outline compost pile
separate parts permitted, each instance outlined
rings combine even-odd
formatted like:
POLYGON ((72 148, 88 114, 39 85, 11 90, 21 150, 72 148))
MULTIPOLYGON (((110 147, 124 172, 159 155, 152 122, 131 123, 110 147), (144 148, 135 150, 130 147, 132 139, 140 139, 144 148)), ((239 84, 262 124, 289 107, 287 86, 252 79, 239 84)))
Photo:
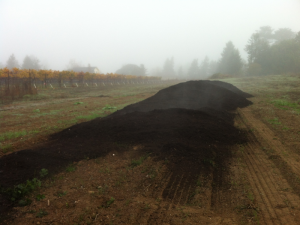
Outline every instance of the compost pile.
MULTIPOLYGON (((230 146, 245 142, 246 138, 242 131, 233 126, 234 110, 239 107, 245 107, 253 103, 245 98, 251 96, 230 84, 218 81, 190 81, 172 86, 162 90, 153 96, 143 101, 126 107, 105 118, 98 118, 91 121, 78 124, 53 135, 50 142, 42 146, 24 150, 4 156, 0 160, 0 182, 2 187, 9 187, 33 178, 35 173, 43 168, 53 171, 58 171, 72 162, 81 160, 87 157, 92 158, 103 156, 112 151, 118 153, 131 149, 135 146, 142 146, 141 151, 150 154, 158 160, 168 160, 169 169, 176 174, 188 174, 192 177, 197 176, 201 173, 210 173, 217 168, 226 168, 227 159, 231 157, 231 152, 228 150, 230 146)), ((219 174, 216 179, 222 180, 222 175, 219 174)))
POLYGON ((122 115, 131 112, 139 111, 146 112, 157 109, 182 108, 200 110, 204 107, 214 109, 219 111, 228 110, 234 110, 238 107, 245 107, 251 104, 251 102, 245 98, 252 96, 250 94, 243 92, 234 86, 230 84, 224 82, 218 81, 188 81, 190 82, 181 83, 167 88, 160 91, 153 96, 145 100, 135 104, 130 105, 112 115, 122 115))

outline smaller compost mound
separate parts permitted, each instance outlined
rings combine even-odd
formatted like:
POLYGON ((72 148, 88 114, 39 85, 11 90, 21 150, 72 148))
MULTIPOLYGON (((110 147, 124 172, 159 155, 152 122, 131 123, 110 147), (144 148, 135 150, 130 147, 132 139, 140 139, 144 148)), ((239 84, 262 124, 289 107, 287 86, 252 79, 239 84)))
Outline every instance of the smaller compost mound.
POLYGON ((111 115, 112 116, 120 115, 136 111, 146 112, 157 109, 181 108, 190 109, 194 109, 199 110, 204 107, 213 109, 218 110, 225 110, 229 111, 234 110, 239 107, 243 108, 253 103, 245 98, 250 94, 245 93, 241 91, 237 88, 230 84, 224 82, 218 81, 189 81, 187 82, 178 84, 161 90, 153 96, 140 102, 128 106, 123 109, 116 112, 111 115))

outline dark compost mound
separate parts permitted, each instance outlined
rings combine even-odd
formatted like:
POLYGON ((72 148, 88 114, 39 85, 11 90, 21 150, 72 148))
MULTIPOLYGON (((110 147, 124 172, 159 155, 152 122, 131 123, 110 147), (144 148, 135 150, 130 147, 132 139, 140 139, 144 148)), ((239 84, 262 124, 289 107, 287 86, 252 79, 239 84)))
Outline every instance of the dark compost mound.
POLYGON ((112 116, 124 114, 131 112, 138 111, 147 112, 156 109, 181 108, 191 109, 195 109, 199 110, 205 107, 214 109, 219 111, 226 110, 230 111, 235 109, 239 107, 245 107, 253 103, 245 98, 246 93, 242 92, 237 88, 230 84, 225 83, 220 81, 216 82, 206 81, 188 81, 190 82, 181 83, 161 90, 153 96, 138 103, 127 106, 123 109, 112 114, 112 116))
POLYGON ((232 84, 220 81, 209 81, 213 84, 227 89, 237 94, 246 98, 249 98, 254 96, 250 94, 242 91, 233 85, 232 84))
POLYGON ((98 118, 91 121, 78 124, 53 135, 50 141, 42 146, 24 150, 4 156, 0 160, 0 187, 10 187, 35 177, 41 169, 45 168, 54 173, 64 168, 70 163, 81 160, 86 157, 93 158, 103 156, 112 151, 116 153, 131 149, 137 145, 143 146, 144 153, 151 154, 158 160, 169 160, 168 168, 174 174, 170 181, 180 175, 190 178, 186 181, 194 182, 201 173, 218 173, 215 183, 221 182, 223 172, 226 167, 227 160, 232 154, 227 150, 229 146, 245 142, 246 139, 242 131, 233 126, 234 115, 227 111, 252 104, 244 96, 237 91, 233 92, 229 89, 216 85, 209 81, 192 81, 172 86, 160 91, 155 95, 141 102, 128 106, 106 118, 98 118))
POLYGON ((188 161, 187 165, 192 165, 192 162, 198 163, 205 158, 212 158, 227 155, 229 151, 223 151, 227 146, 243 142, 245 139, 241 132, 230 122, 224 121, 223 119, 210 115, 208 108, 205 113, 199 110, 177 109, 169 109, 167 110, 156 110, 149 112, 135 112, 115 117, 111 117, 103 119, 99 118, 73 126, 63 131, 52 136, 53 141, 44 146, 38 148, 25 150, 4 156, 0 160, 0 178, 2 186, 9 186, 23 182, 27 179, 33 178, 34 174, 44 168, 52 171, 59 167, 67 166, 68 163, 81 160, 85 157, 93 158, 105 155, 111 151, 116 151, 138 145, 144 146, 145 152, 151 152, 161 158, 174 158, 174 162, 178 161, 177 156, 181 160, 188 161))

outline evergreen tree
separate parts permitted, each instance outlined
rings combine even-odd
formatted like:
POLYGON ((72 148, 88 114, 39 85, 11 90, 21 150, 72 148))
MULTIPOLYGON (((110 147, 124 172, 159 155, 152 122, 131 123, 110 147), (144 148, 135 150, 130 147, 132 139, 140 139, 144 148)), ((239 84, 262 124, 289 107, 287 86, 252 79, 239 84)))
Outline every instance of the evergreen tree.
POLYGON ((204 78, 208 76, 209 66, 209 57, 208 59, 207 55, 201 63, 199 71, 201 77, 204 78))
POLYGON ((40 68, 39 60, 36 57, 32 56, 27 56, 29 55, 25 56, 24 61, 23 59, 22 69, 32 69, 39 70, 40 68))
POLYGON ((178 69, 177 75, 179 79, 183 78, 184 77, 184 73, 183 72, 182 66, 181 65, 178 69))
POLYGON ((163 71, 164 76, 167 78, 173 78, 175 76, 174 65, 174 61, 173 56, 171 59, 167 58, 164 64, 163 71))
POLYGON ((138 65, 132 64, 127 64, 123 66, 121 67, 123 68, 121 68, 115 72, 118 74, 129 75, 141 76, 145 76, 146 70, 143 64, 141 64, 140 68, 138 65))
POLYGON ((194 59, 192 62, 190 67, 188 71, 188 77, 191 79, 200 79, 200 76, 198 64, 198 59, 194 59))
POLYGON ((219 64, 219 72, 225 74, 237 75, 239 74, 242 67, 242 59, 241 59, 239 51, 236 49, 231 41, 229 41, 226 45, 221 54, 221 58, 219 64))
POLYGON ((289 28, 281 28, 275 31, 273 36, 275 40, 276 39, 279 42, 285 40, 293 39, 296 35, 295 32, 294 32, 289 28))
POLYGON ((9 70, 10 69, 17 67, 15 68, 19 68, 19 64, 14 55, 15 54, 12 54, 7 61, 6 66, 9 70))
POLYGON ((213 60, 211 60, 209 64, 208 75, 209 76, 213 75, 214 74, 218 73, 219 63, 217 61, 213 60))

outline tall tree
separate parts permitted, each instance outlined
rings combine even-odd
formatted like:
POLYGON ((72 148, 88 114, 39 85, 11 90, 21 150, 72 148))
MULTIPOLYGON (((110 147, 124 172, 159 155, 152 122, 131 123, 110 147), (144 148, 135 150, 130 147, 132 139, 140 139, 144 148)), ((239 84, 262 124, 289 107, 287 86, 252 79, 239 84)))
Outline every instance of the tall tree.
POLYGON ((146 76, 147 72, 146 68, 145 68, 144 64, 140 64, 141 72, 141 76, 146 76))
POLYGON ((178 69, 177 75, 179 79, 184 77, 184 74, 182 66, 181 65, 178 69))
POLYGON ((163 73, 165 77, 169 78, 173 78, 175 76, 174 63, 174 58, 172 57, 173 58, 168 59, 170 58, 167 58, 164 64, 163 69, 163 73))
POLYGON ((211 60, 209 64, 208 74, 209 76, 214 74, 217 73, 218 73, 219 63, 217 61, 213 60, 211 60))
POLYGON ((295 32, 294 32, 289 28, 281 28, 277 30, 274 33, 273 37, 278 41, 280 41, 292 39, 296 36, 295 32))
POLYGON ((265 39, 260 37, 260 34, 256 33, 252 34, 249 40, 247 46, 246 44, 245 50, 248 54, 248 63, 255 63, 253 62, 260 63, 257 61, 263 60, 270 47, 270 46, 269 42, 265 39))
POLYGON ((199 71, 201 77, 204 78, 208 76, 209 66, 209 58, 206 56, 201 63, 199 71))
POLYGON ((300 44, 300 31, 296 34, 295 38, 295 42, 300 44))
POLYGON ((19 64, 17 60, 14 55, 15 54, 12 54, 7 61, 6 66, 8 69, 17 68, 19 68, 19 64))
POLYGON ((269 26, 263 26, 255 33, 259 34, 260 37, 266 40, 269 40, 273 38, 273 29, 269 26))
POLYGON ((67 67, 68 70, 72 70, 77 67, 82 67, 82 63, 78 62, 74 59, 71 59, 68 64, 67 67))
POLYGON ((198 59, 194 59, 192 62, 190 67, 188 71, 188 77, 191 79, 200 79, 199 68, 198 63, 198 59))
POLYGON ((296 39, 292 39, 288 40, 284 40, 278 43, 273 45, 270 50, 270 62, 269 66, 271 67, 271 73, 276 74, 281 74, 289 72, 293 72, 297 73, 300 72, 300 43, 297 42, 296 39))
POLYGON ((34 56, 27 56, 29 55, 25 56, 24 60, 23 61, 22 68, 25 69, 32 69, 39 70, 41 66, 40 66, 38 58, 34 56))
POLYGON ((130 75, 141 76, 145 76, 146 69, 145 68, 142 63, 141 66, 138 66, 134 64, 127 64, 123 66, 118 70, 116 72, 117 74, 130 75))
POLYGON ((236 49, 231 41, 229 41, 226 45, 221 54, 221 58, 219 64, 219 72, 220 72, 224 74, 238 75, 239 74, 242 67, 242 60, 239 52, 238 49, 236 49))

